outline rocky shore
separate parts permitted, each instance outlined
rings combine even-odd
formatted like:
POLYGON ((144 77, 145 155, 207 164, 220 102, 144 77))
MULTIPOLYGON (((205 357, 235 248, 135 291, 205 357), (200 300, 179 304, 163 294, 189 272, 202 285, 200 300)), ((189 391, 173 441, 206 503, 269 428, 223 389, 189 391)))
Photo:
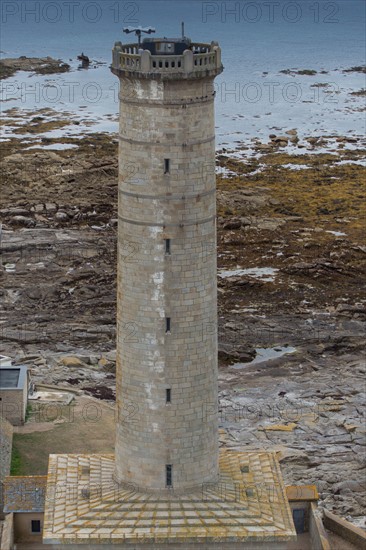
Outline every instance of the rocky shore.
POLYGON ((68 72, 71 66, 59 59, 57 60, 50 57, 40 58, 36 58, 21 56, 18 58, 3 58, 0 62, 0 80, 14 75, 18 71, 23 71, 32 72, 36 74, 51 74, 68 72))
MULTIPOLYGON (((365 515, 365 367, 362 354, 366 311, 362 288, 366 270, 364 178, 364 145, 359 137, 319 135, 301 139, 296 129, 270 134, 266 142, 239 143, 235 151, 224 149, 217 153, 220 400, 221 444, 238 449, 276 448, 280 454, 286 483, 316 483, 321 496, 321 505, 355 521, 365 515)), ((31 123, 24 125, 18 117, 19 135, 2 142, 1 267, 0 352, 31 367, 33 382, 72 388, 113 404, 115 387, 116 228, 117 224, 117 137, 101 133, 75 137, 43 137, 49 121, 45 113, 34 112, 31 123)), ((133 261, 133 246, 126 244, 126 261, 133 261)), ((61 127, 67 120, 57 120, 54 127, 61 127)))

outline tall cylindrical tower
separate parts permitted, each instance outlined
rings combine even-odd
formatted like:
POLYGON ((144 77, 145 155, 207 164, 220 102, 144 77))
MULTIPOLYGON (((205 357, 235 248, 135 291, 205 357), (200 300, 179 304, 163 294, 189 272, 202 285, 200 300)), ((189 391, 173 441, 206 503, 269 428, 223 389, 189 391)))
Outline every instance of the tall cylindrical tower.
POLYGON ((141 45, 116 43, 113 52, 112 72, 120 78, 119 173, 117 343, 117 373, 116 478, 118 482, 133 483, 144 490, 187 489, 218 478, 217 355, 217 301, 216 268, 214 79, 222 70, 220 47, 216 44, 193 43, 188 39, 164 39, 144 39, 141 45))

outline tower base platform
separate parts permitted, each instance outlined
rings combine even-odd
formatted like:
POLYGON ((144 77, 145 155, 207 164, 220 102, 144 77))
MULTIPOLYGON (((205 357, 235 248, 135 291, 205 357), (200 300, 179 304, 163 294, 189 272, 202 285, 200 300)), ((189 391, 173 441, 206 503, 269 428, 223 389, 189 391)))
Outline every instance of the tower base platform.
POLYGON ((95 549, 101 546, 117 548, 144 549, 209 549, 213 548, 230 549, 238 548, 259 549, 285 548, 287 543, 297 538, 289 505, 286 496, 279 465, 275 453, 263 452, 240 452, 225 450, 220 453, 220 477, 218 483, 206 483, 192 490, 175 492, 173 488, 159 492, 148 492, 127 484, 119 485, 114 480, 114 455, 50 455, 44 518, 43 542, 57 548, 95 549))

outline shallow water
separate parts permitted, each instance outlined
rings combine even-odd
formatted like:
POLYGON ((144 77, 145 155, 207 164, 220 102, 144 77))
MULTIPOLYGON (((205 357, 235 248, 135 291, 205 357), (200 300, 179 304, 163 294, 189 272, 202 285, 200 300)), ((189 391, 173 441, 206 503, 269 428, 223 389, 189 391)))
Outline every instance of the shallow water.
POLYGON ((27 150, 32 149, 38 149, 40 148, 44 150, 64 150, 76 148, 79 147, 75 144, 61 143, 57 143, 49 145, 45 145, 41 143, 38 144, 34 145, 33 145, 26 148, 27 150))
MULTIPOLYGON (((35 75, 19 72, 14 77, 1 81, 2 97, 6 102, 2 110, 13 107, 35 110, 44 107, 55 107, 59 112, 70 111, 79 117, 86 117, 95 124, 94 131, 118 132, 118 79, 110 73, 111 50, 115 41, 134 41, 120 31, 123 26, 154 25, 158 35, 180 35, 180 21, 185 20, 186 34, 196 41, 218 40, 222 48, 224 71, 215 81, 217 146, 227 145, 234 146, 239 141, 249 143, 253 135, 266 142, 270 133, 283 134, 287 129, 297 128, 300 138, 327 133, 364 135, 364 121, 358 110, 363 108, 364 98, 350 94, 364 87, 364 75, 355 72, 343 73, 344 69, 364 63, 364 4, 358 0, 339 0, 334 3, 289 2, 282 0, 273 3, 260 0, 253 2, 202 2, 198 0, 139 0, 132 2, 89 2, 85 0, 76 3, 72 18, 68 2, 51 2, 40 0, 34 3, 40 13, 31 15, 26 9, 27 2, 17 2, 14 9, 6 11, 3 18, 2 48, 4 57, 31 56, 53 56, 71 64, 71 72, 58 75, 35 75), (82 50, 93 60, 89 70, 80 70, 76 57, 82 50), (286 69, 309 69, 318 71, 316 75, 282 74, 286 69)), ((88 131, 87 127, 78 127, 77 133, 88 131)))
POLYGON ((325 232, 333 235, 336 236, 347 236, 347 233, 342 232, 340 231, 336 231, 328 230, 325 232))
POLYGON ((276 275, 279 270, 275 268, 267 267, 263 268, 251 268, 231 270, 220 270, 217 275, 221 278, 228 278, 236 276, 246 276, 254 278, 260 279, 266 282, 270 282, 274 281, 276 275))
POLYGON ((290 347, 283 347, 277 346, 273 348, 256 348, 257 356, 251 361, 247 363, 237 363, 231 366, 231 368, 239 369, 271 361, 279 358, 285 355, 294 353, 297 351, 296 348, 290 347))

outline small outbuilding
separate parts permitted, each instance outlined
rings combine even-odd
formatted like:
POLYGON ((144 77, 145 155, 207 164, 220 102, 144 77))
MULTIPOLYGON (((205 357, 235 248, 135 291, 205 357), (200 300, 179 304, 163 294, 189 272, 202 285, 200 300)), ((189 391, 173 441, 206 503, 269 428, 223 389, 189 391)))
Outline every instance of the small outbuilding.
POLYGON ((24 424, 26 415, 28 393, 29 387, 29 372, 27 366, 12 366, 7 364, 7 365, 0 365, 0 415, 7 420, 13 425, 16 426, 24 424))
POLYGON ((5 499, 4 512, 9 515, 11 514, 12 524, 11 528, 12 532, 12 537, 15 543, 30 544, 42 544, 42 536, 44 512, 45 494, 47 480, 47 476, 10 476, 5 479, 5 499))

